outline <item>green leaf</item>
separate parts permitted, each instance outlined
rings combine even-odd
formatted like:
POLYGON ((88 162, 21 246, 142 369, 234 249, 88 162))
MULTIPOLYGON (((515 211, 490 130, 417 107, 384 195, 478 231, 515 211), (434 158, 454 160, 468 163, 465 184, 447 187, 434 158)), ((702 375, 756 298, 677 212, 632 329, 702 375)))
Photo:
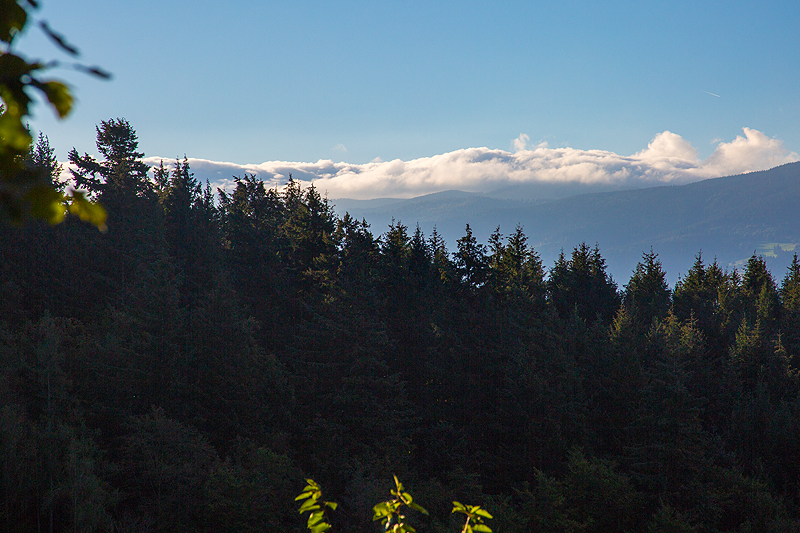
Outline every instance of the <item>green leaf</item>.
POLYGON ((413 509, 418 511, 426 515, 429 515, 428 511, 419 505, 415 503, 409 503, 408 506, 413 509))
POLYGON ((331 525, 327 523, 322 523, 320 524, 309 528, 312 533, 322 533, 330 529, 331 525))
POLYGON ((307 523, 308 527, 311 527, 320 523, 324 522, 324 514, 321 510, 310 514, 308 518, 307 523))
POLYGON ((477 507, 475 511, 475 514, 490 519, 494 518, 493 517, 490 513, 483 509, 479 507, 477 507))
MULTIPOLYGON (((16 151, 22 153, 26 152, 31 144, 32 140, 30 133, 23 122, 23 118, 27 113, 27 103, 29 100, 23 91, 21 96, 26 100, 23 106, 17 98, 19 96, 7 86, 0 84, 0 96, 5 106, 5 111, 0 117, 0 139, 2 139, 2 144, 0 148, 4 149, 8 148, 16 151)), ((4 67, 0 64, 0 71, 4 67)))
POLYGON ((6 43, 10 43, 15 34, 23 29, 27 21, 27 12, 15 0, 0 0, 0 40, 6 43))
POLYGON ((380 520, 378 519, 384 518, 393 514, 393 510, 390 507, 388 502, 381 502, 373 507, 374 512, 373 521, 380 520))
POLYGON ((98 203, 89 201, 81 191, 73 191, 72 198, 69 207, 70 213, 77 216, 82 220, 92 224, 102 231, 106 231, 106 225, 107 215, 103 207, 98 203))
POLYGON ((66 214, 66 208, 63 195, 53 188, 46 185, 38 185, 31 188, 26 197, 30 207, 32 216, 46 221, 51 224, 57 224, 63 221, 66 214))
POLYGON ((302 512, 317 510, 321 508, 315 499, 307 499, 301 506, 298 511, 300 513, 304 513, 302 512))
POLYGON ((43 92, 48 100, 56 111, 60 118, 65 118, 71 111, 74 101, 69 89, 64 83, 57 81, 49 81, 35 84, 43 92))
POLYGON ((464 505, 457 501, 453 501, 452 504, 453 504, 453 508, 452 512, 466 512, 466 509, 464 505))
POLYGON ((478 532, 486 533, 490 533, 492 532, 491 528, 490 528, 484 524, 477 524, 472 527, 473 531, 478 532))

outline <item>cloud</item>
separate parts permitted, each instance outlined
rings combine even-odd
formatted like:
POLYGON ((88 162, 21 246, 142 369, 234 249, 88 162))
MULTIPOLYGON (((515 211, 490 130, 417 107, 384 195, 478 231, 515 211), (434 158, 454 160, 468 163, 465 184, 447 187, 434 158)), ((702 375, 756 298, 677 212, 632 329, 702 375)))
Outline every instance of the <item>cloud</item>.
MULTIPOLYGON (((641 187, 665 184, 681 184, 703 179, 762 170, 800 159, 797 154, 786 150, 781 141, 749 128, 743 128, 743 135, 729 142, 719 142, 711 156, 704 160, 699 159, 697 150, 687 141, 677 134, 667 131, 657 134, 643 151, 627 156, 600 150, 582 150, 571 148, 550 148, 545 142, 528 149, 529 136, 522 134, 513 142, 516 152, 485 148, 469 148, 418 159, 385 161, 378 159, 363 164, 335 163, 331 160, 320 160, 314 163, 275 161, 246 165, 189 158, 189 163, 196 176, 203 181, 207 179, 216 187, 231 188, 235 177, 246 173, 255 174, 270 186, 284 185, 290 176, 307 187, 312 183, 330 198, 366 199, 384 197, 408 198, 430 193, 454 189, 487 193, 519 185, 583 185, 625 187, 641 187)), ((157 165, 160 158, 147 158, 148 163, 157 165)))
POLYGON ((713 154, 705 161, 705 166, 715 174, 722 176, 741 172, 740 168, 753 166, 752 170, 761 170, 773 167, 791 161, 797 160, 798 156, 794 153, 787 154, 783 147, 782 141, 770 138, 758 130, 743 127, 744 137, 738 136, 729 143, 719 143, 713 154))
POLYGON ((699 160, 697 150, 687 141, 678 135, 668 131, 659 134, 649 143, 647 148, 633 156, 645 161, 652 161, 650 162, 665 161, 676 163, 680 161, 690 164, 697 164, 699 160))
POLYGON ((513 141, 513 145, 515 152, 519 152, 525 150, 528 142, 531 138, 526 134, 521 133, 518 138, 513 141))
POLYGON ((337 144, 334 148, 335 151, 347 152, 347 148, 343 144, 339 143, 341 144, 337 144))

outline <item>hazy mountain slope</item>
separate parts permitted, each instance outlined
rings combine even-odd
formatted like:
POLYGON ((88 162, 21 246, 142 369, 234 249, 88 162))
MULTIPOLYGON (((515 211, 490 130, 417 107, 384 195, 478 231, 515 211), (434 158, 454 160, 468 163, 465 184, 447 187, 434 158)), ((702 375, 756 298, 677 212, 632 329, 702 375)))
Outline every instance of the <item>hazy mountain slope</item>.
POLYGON ((660 256, 672 282, 690 267, 700 249, 709 261, 716 256, 722 265, 731 266, 747 258, 755 251, 766 254, 776 278, 782 279, 791 254, 766 245, 781 242, 787 250, 800 241, 800 163, 792 163, 765 171, 713 179, 682 186, 670 186, 615 192, 588 194, 542 203, 495 199, 468 193, 451 192, 398 201, 387 205, 362 208, 349 203, 350 213, 371 223, 376 234, 382 233, 393 217, 412 228, 418 223, 428 235, 435 224, 452 248, 464 231, 464 224, 469 223, 483 243, 497 225, 507 235, 519 222, 548 267, 561 249, 568 251, 582 241, 598 244, 615 279, 626 281, 642 252, 653 248, 660 256))

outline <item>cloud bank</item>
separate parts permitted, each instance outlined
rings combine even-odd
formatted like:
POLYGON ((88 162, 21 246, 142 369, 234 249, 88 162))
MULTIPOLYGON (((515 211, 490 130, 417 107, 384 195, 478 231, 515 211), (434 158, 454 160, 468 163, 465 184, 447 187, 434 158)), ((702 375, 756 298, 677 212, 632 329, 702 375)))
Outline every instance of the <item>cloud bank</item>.
MULTIPOLYGON (((678 134, 667 131, 657 134, 645 149, 630 156, 624 156, 609 151, 566 148, 550 148, 545 142, 528 149, 529 135, 522 134, 512 142, 514 152, 485 148, 470 148, 413 160, 374 161, 362 164, 335 163, 331 160, 320 160, 315 163, 272 161, 259 164, 237 164, 189 158, 189 163, 196 176, 203 181, 208 180, 214 187, 231 188, 235 177, 246 173, 255 174, 271 186, 282 186, 290 175, 305 186, 313 184, 330 198, 370 199, 384 197, 408 198, 453 189, 471 192, 488 193, 521 185, 580 185, 636 188, 666 184, 682 184, 699 180, 767 169, 800 159, 797 154, 786 150, 782 142, 754 129, 743 128, 743 135, 729 142, 719 142, 711 156, 701 161, 696 149, 678 134)), ((156 165, 161 158, 151 157, 145 161, 156 165)))

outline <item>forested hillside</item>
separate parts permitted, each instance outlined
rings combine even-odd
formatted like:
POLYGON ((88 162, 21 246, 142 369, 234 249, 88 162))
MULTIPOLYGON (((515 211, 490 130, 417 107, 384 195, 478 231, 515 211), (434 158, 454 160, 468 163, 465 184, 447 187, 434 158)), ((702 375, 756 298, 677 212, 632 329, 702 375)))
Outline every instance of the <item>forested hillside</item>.
MULTIPOLYGON (((150 180, 131 125, 121 119, 101 123, 96 134, 101 161, 72 151, 78 183, 101 201, 108 213, 106 233, 71 217, 59 225, 0 226, 0 531, 304 531, 294 498, 310 475, 340 507, 330 515, 335 531, 374 531, 371 506, 385 498, 395 473, 431 515, 414 519, 418 532, 453 531, 451 500, 478 503, 492 513, 494 532, 701 532, 798 531, 800 527, 800 261, 775 280, 761 257, 753 256, 742 271, 727 271, 701 255, 671 291, 655 249, 646 248, 627 282, 619 286, 609 277, 600 248, 576 242, 552 264, 543 264, 520 227, 501 228, 483 245, 468 226, 452 251, 438 234, 395 224, 383 229, 335 212, 315 188, 268 189, 253 176, 240 176, 233 192, 213 191, 196 182, 186 160, 160 166, 150 180)), ((57 166, 52 152, 35 164, 57 166)))
POLYGON ((333 201, 338 214, 349 211, 351 215, 365 218, 382 227, 393 219, 420 224, 424 231, 435 226, 449 244, 461 236, 465 223, 470 223, 477 237, 486 239, 497 226, 513 228, 517 224, 523 225, 530 240, 546 263, 552 263, 563 248, 568 250, 577 242, 600 243, 610 272, 615 279, 627 279, 640 258, 642 250, 657 249, 671 284, 692 265, 692 254, 700 250, 709 258, 717 258, 722 267, 741 269, 754 251, 764 254, 772 272, 783 275, 800 241, 800 167, 800 161, 762 171, 701 181, 679 186, 663 186, 611 192, 579 193, 567 198, 530 200, 452 191, 405 200, 359 201, 338 199, 333 201))

